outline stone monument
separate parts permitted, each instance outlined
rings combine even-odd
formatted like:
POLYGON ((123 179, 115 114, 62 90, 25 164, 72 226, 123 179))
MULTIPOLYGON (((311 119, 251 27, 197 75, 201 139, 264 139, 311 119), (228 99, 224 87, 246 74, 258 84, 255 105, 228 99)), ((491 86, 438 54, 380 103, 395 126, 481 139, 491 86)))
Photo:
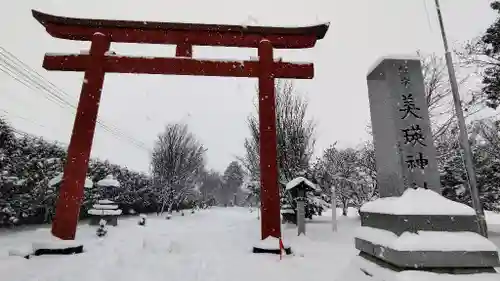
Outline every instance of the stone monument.
POLYGON ((377 167, 377 178, 381 198, 363 205, 360 211, 361 219, 361 227, 355 238, 355 246, 360 252, 351 265, 337 280, 442 280, 454 274, 462 274, 461 280, 500 280, 500 275, 495 273, 494 267, 500 266, 496 246, 486 238, 480 235, 475 211, 468 206, 447 199, 442 196, 435 149, 433 145, 420 59, 413 57, 387 57, 379 61, 367 76, 372 124, 377 167))
POLYGON ((419 187, 428 188, 440 193, 440 180, 437 167, 436 152, 433 143, 423 81, 419 59, 408 60, 384 59, 367 75, 374 144, 376 148, 377 176, 378 184, 384 187, 380 189, 380 197, 399 196, 409 187, 419 187))

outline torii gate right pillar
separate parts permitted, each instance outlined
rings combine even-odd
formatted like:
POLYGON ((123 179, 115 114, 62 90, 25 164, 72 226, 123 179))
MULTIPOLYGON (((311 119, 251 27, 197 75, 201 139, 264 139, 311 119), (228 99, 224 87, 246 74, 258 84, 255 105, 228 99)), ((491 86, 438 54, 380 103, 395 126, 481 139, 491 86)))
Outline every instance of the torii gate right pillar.
POLYGON ((281 234, 280 209, 280 199, 278 183, 277 150, 277 142, 276 121, 275 94, 273 64, 273 48, 270 41, 264 39, 259 43, 258 50, 260 68, 259 77, 259 130, 260 134, 259 141, 261 194, 260 192, 262 217, 261 222, 261 234, 263 240, 269 236, 280 238, 281 234))

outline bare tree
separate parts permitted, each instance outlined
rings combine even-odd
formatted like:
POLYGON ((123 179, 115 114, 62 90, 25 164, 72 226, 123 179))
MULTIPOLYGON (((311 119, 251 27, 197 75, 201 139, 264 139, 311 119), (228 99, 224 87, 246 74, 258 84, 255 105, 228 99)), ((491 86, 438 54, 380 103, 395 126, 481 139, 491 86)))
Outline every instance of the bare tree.
MULTIPOLYGON (((315 140, 314 136, 315 126, 314 122, 306 117, 308 104, 306 100, 296 92, 292 82, 278 80, 275 86, 276 94, 277 139, 278 159, 278 164, 281 182, 287 182, 308 169, 310 164, 310 160, 314 150, 315 140)), ((246 155, 240 159, 243 165, 247 170, 253 180, 257 180, 260 174, 259 169, 259 127, 258 114, 256 113, 250 116, 248 120, 251 136, 245 140, 246 155)))
POLYGON ((357 164, 359 171, 367 185, 369 185, 371 190, 370 193, 374 195, 378 194, 377 181, 377 175, 376 164, 375 149, 372 141, 367 141, 358 149, 357 158, 357 164))
MULTIPOLYGON (((433 131, 433 136, 434 140, 454 126, 456 119, 453 104, 453 100, 446 65, 444 58, 433 54, 427 55, 417 52, 422 58, 422 68, 424 79, 426 99, 427 103, 433 131)), ((462 93, 462 105, 466 118, 470 117, 484 109, 482 102, 478 98, 478 87, 470 86, 474 81, 476 73, 464 69, 459 62, 455 65, 458 70, 459 79, 458 83, 462 93)))
POLYGON ((152 173, 155 187, 159 189, 161 204, 161 208, 158 212, 163 212, 166 206, 170 212, 173 206, 181 202, 190 194, 192 190, 199 181, 202 169, 204 168, 205 149, 188 129, 188 126, 184 124, 168 124, 164 132, 159 135, 152 153, 152 173))
POLYGON ((376 178, 376 167, 374 149, 372 142, 366 142, 362 147, 356 150, 352 148, 338 149, 333 145, 326 149, 321 158, 318 159, 314 166, 315 179, 319 182, 321 186, 327 187, 325 193, 329 194, 328 189, 335 185, 337 202, 341 202, 343 209, 343 215, 347 215, 348 206, 353 206, 359 209, 364 203, 369 201, 378 196, 378 192, 376 178))
POLYGON ((339 150, 332 145, 324 151, 323 155, 316 165, 317 172, 316 177, 323 185, 332 186, 332 185, 336 187, 336 193, 337 201, 343 204, 343 215, 346 216, 349 203, 351 203, 353 198, 353 194, 359 182, 359 170, 357 166, 358 155, 357 151, 351 148, 343 149, 339 150))
POLYGON ((251 206, 260 206, 260 185, 259 181, 251 180, 248 177, 244 182, 242 186, 246 193, 247 194, 244 200, 244 204, 248 204, 251 206))
POLYGON ((482 36, 471 39, 465 43, 461 49, 455 51, 455 53, 460 59, 460 66, 469 68, 471 67, 477 70, 490 66, 500 66, 500 57, 489 45, 483 41, 482 36))

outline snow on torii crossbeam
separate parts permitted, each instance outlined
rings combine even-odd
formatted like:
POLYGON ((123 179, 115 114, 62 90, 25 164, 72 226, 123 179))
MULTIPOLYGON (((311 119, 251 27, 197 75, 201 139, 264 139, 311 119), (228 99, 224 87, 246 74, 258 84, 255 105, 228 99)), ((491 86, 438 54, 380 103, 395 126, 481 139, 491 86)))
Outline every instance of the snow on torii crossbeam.
POLYGON ((313 48, 316 42, 324 37, 328 29, 328 24, 295 28, 221 25, 85 19, 60 17, 46 14, 32 10, 34 18, 43 25, 48 33, 54 37, 68 40, 91 41, 89 54, 46 54, 42 67, 48 70, 73 71, 84 71, 85 74, 68 151, 68 159, 64 168, 64 176, 56 209, 56 214, 52 227, 53 235, 66 240, 74 239, 83 193, 83 185, 87 170, 105 73, 165 74, 238 77, 254 77, 259 79, 259 108, 260 154, 262 217, 262 240, 269 236, 280 237, 280 206, 278 182, 274 79, 281 78, 312 79, 314 75, 313 63, 289 63, 273 60, 273 49, 294 49, 313 48), (258 48, 259 59, 243 61, 201 60, 192 58, 194 45, 203 46, 213 46, 258 48), (169 44, 176 45, 176 57, 137 57, 116 55, 109 52, 111 42, 124 43, 153 44, 169 44))

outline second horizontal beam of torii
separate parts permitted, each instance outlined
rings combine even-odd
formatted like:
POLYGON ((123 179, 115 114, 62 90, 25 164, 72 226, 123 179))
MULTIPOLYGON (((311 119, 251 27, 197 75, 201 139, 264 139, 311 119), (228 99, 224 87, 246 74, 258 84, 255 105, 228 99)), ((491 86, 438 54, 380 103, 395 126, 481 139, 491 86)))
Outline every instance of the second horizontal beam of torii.
MULTIPOLYGON (((159 74, 184 75, 218 76, 235 77, 253 77, 257 78, 259 75, 259 60, 236 61, 214 60, 202 60, 185 57, 142 57, 111 55, 105 54, 102 58, 102 64, 105 72, 112 73, 159 74)), ((46 54, 43 63, 43 67, 48 70, 73 71, 86 71, 92 57, 88 54, 46 54)), ((272 72, 275 78, 311 79, 314 75, 314 68, 312 63, 297 63, 274 61, 272 72)))

